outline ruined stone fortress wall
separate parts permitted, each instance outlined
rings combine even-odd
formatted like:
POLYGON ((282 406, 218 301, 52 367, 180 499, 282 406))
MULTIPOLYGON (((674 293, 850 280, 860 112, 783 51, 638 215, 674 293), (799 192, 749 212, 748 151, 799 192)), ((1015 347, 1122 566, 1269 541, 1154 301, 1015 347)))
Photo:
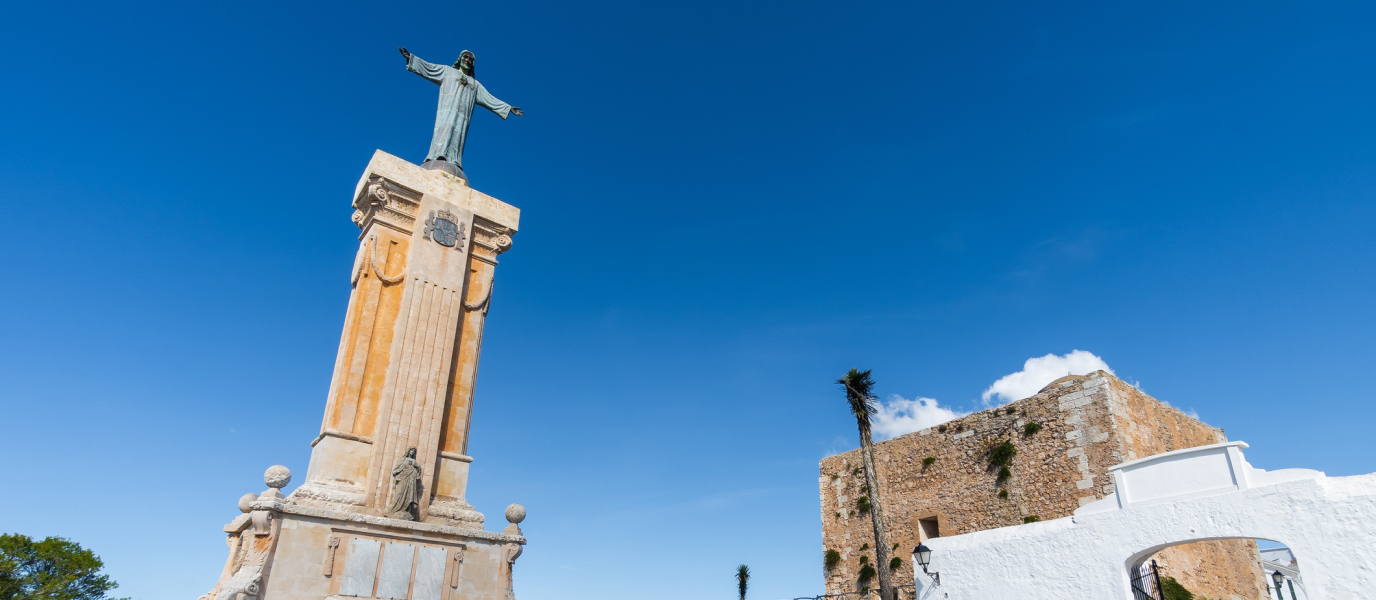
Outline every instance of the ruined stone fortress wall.
MULTIPOLYGON (((1223 431, 1198 421, 1105 372, 1099 371, 1086 375, 1061 378, 1034 396, 875 444, 875 458, 889 539, 905 563, 894 575, 895 583, 912 582, 911 549, 924 539, 1020 525, 1029 517, 1046 520, 1070 516, 1074 510, 1115 491, 1109 466, 1165 452, 1227 441, 1223 431), (1009 467, 1012 476, 1002 482, 988 460, 988 451, 1005 440, 1018 450, 1009 467), (1042 426, 1030 435, 1024 429, 1030 422, 1042 426)), ((840 552, 841 562, 825 573, 827 593, 855 592, 862 559, 874 560, 871 516, 861 508, 860 498, 867 497, 859 449, 822 459, 819 478, 824 548, 840 552)), ((1210 598, 1261 598, 1266 596, 1255 544, 1250 539, 1193 543, 1164 550, 1157 558, 1164 575, 1174 576, 1191 591, 1210 598)))

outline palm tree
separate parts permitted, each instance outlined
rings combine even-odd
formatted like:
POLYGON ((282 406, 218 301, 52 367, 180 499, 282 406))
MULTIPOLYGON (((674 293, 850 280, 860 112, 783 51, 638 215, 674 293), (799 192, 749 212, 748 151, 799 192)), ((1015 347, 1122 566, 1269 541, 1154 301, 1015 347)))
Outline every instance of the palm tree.
POLYGON ((738 565, 737 573, 735 577, 738 583, 739 600, 745 600, 748 586, 748 581, 750 577, 750 572, 748 566, 744 564, 738 565))
POLYGON ((836 382, 844 388, 850 409, 857 419, 865 477, 875 542, 876 562, 880 587, 881 600, 896 600, 889 572, 889 556, 890 548, 887 542, 883 512, 873 455, 873 444, 871 434, 871 418, 878 408, 877 397, 873 391, 875 384, 870 370, 860 371, 856 369, 852 369, 836 382))

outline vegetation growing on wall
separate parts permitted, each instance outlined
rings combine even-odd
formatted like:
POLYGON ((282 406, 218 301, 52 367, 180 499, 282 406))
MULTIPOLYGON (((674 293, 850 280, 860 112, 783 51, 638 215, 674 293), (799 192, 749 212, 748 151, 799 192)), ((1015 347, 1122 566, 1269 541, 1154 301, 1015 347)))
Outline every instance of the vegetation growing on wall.
POLYGON ((1035 515, 1031 515, 1024 517, 1023 522, 1025 524, 1033 523, 1040 521, 1039 516, 1035 515))
POLYGON ((840 553, 834 549, 827 549, 824 554, 824 568, 829 571, 835 568, 840 562, 842 558, 840 553))
POLYGON ((996 467, 1006 467, 1010 465, 1012 460, 1016 455, 1018 451, 1009 440, 1005 440, 1000 443, 991 447, 988 452, 987 457, 991 468, 996 467))
POLYGON ((870 511, 871 507, 870 502, 868 496, 862 496, 857 499, 856 504, 857 509, 861 514, 866 513, 870 511))
POLYGON ((922 460, 922 464, 924 468, 929 467, 936 462, 936 458, 928 456, 922 460))
POLYGON ((1035 434, 1041 430, 1043 426, 1039 423, 1035 422, 1029 422, 1024 425, 1024 434, 1030 436, 1035 434))
POLYGON ((857 580, 863 586, 867 584, 870 580, 874 578, 877 572, 873 566, 868 563, 868 557, 862 556, 862 565, 858 573, 857 580))
MULTIPOLYGON (((1163 600, 1195 600, 1196 596, 1182 585, 1173 577, 1166 576, 1160 578, 1163 600)), ((1208 600, 1201 597, 1199 600, 1208 600)))

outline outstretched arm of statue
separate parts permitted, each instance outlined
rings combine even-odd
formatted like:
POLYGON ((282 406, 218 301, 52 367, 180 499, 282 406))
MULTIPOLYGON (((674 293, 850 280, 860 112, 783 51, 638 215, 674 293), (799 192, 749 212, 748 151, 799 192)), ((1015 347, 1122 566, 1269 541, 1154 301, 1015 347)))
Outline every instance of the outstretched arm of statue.
POLYGON ((506 119, 509 113, 514 113, 521 117, 525 114, 519 108, 513 107, 493 96, 479 82, 475 96, 475 104, 488 109, 495 113, 502 118, 506 119))
POLYGON ((442 66, 427 62, 412 54, 404 48, 399 49, 407 59, 407 69, 438 85, 443 83, 444 70, 442 66))
POLYGON ((523 110, 519 107, 511 107, 511 113, 517 116, 524 116, 523 110))
POLYGON ((405 47, 399 47, 399 50, 402 55, 409 61, 411 54, 405 47))

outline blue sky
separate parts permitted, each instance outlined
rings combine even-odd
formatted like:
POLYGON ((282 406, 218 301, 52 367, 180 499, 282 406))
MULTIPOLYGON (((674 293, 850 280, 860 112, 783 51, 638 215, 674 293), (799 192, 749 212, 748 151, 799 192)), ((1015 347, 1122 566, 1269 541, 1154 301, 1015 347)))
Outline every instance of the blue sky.
POLYGON ((428 146, 436 88, 404 70, 397 45, 438 63, 473 49, 484 86, 529 115, 507 121, 477 113, 464 162, 475 187, 523 209, 522 229, 504 260, 486 332, 471 443, 470 501, 498 527, 506 504, 525 503, 530 544, 516 568, 521 598, 727 598, 735 564, 752 566, 752 598, 788 598, 821 593, 817 460, 855 446, 855 425, 832 381, 851 366, 873 369, 884 397, 929 397, 962 412, 980 408, 984 390, 1034 357, 1087 350, 1125 379, 1253 445, 1247 456, 1258 468, 1312 467, 1340 476, 1376 471, 1371 452, 1376 165, 1376 41, 1371 3, 813 3, 185 3, 27 3, 6 6, 0 57, 0 196, 8 210, 5 293, 0 295, 0 531, 70 537, 98 551, 124 594, 148 600, 196 597, 210 589, 226 557, 221 528, 270 464, 287 464, 302 482, 338 344, 356 243, 349 195, 374 148, 419 162, 428 146))

